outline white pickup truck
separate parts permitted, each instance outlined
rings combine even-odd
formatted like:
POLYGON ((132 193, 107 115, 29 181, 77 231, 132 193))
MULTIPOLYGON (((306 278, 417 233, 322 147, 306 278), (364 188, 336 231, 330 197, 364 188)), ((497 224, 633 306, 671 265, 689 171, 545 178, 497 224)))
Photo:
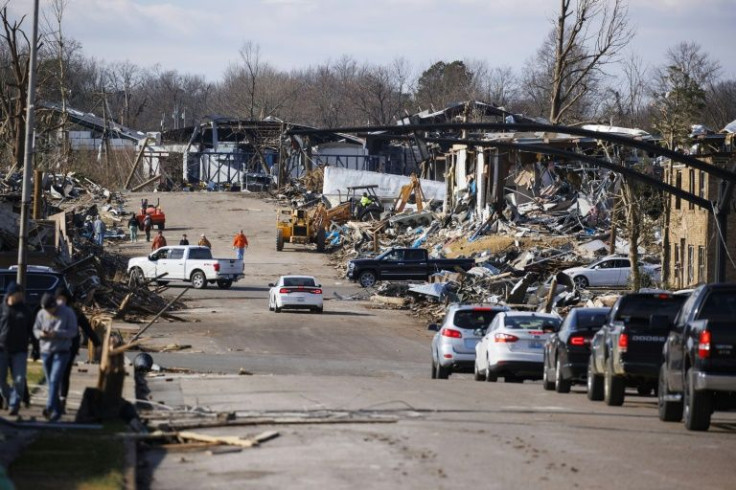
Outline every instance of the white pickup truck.
POLYGON ((232 283, 244 277, 244 265, 242 260, 213 258, 210 248, 198 246, 166 246, 158 249, 146 257, 137 257, 129 259, 127 271, 132 281, 140 283, 167 274, 158 282, 181 281, 190 281, 195 289, 205 288, 208 283, 215 283, 222 289, 227 289, 231 287, 232 283))

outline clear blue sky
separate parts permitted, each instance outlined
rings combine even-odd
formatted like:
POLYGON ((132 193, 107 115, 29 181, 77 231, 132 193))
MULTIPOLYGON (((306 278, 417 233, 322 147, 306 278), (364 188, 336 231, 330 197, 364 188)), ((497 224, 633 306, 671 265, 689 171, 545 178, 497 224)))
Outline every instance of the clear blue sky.
MULTIPOLYGON (((202 75, 212 81, 218 80, 229 63, 237 61, 239 48, 247 40, 260 45, 262 59, 283 70, 302 68, 349 55, 359 60, 383 64, 401 55, 418 71, 435 61, 461 59, 485 60, 492 66, 510 66, 517 72, 535 52, 551 28, 550 22, 559 4, 557 0, 130 0, 68 0, 64 23, 66 34, 82 43, 86 54, 105 61, 129 61, 144 66, 159 64, 164 68, 202 75)), ((725 77, 736 78, 736 0, 629 0, 630 19, 638 33, 628 48, 653 66, 662 63, 666 49, 682 41, 694 41, 721 63, 725 77)), ((31 14, 32 0, 9 0, 8 7, 13 15, 31 14)), ((41 0, 42 10, 48 6, 49 0, 41 0)))

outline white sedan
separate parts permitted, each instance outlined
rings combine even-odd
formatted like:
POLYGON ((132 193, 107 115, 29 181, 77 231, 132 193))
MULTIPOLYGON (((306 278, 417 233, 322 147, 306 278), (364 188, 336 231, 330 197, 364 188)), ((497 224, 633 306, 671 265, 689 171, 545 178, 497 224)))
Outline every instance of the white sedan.
POLYGON ((541 379, 543 372, 544 343, 551 334, 559 329, 561 321, 557 315, 540 313, 510 311, 498 313, 490 324, 484 337, 476 345, 475 371, 477 380, 484 376, 487 381, 496 381, 500 375, 507 382, 521 382, 525 379, 541 379))
POLYGON ((278 313, 285 309, 309 309, 314 312, 323 313, 323 290, 314 277, 308 276, 281 276, 276 284, 269 284, 269 310, 278 313))

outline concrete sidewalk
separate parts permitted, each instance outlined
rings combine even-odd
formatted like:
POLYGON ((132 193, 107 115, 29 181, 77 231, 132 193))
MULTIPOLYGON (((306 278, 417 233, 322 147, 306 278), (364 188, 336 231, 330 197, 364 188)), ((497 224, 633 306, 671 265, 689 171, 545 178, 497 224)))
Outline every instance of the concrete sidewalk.
MULTIPOLYGON (((6 468, 22 451, 24 447, 32 441, 39 430, 43 430, 43 425, 47 423, 42 413, 45 407, 48 392, 46 383, 36 386, 28 386, 31 393, 31 402, 28 408, 22 405, 18 416, 9 416, 7 411, 0 411, 0 465, 6 468)), ((63 424, 72 424, 81 403, 85 388, 98 386, 99 364, 86 364, 86 356, 83 354, 77 357, 72 371, 66 409, 66 413, 59 422, 63 424)), ((126 369, 126 379, 124 385, 123 397, 129 401, 134 402, 134 380, 132 374, 132 366, 128 365, 126 369)), ((29 365, 39 363, 40 361, 29 361, 29 365)))

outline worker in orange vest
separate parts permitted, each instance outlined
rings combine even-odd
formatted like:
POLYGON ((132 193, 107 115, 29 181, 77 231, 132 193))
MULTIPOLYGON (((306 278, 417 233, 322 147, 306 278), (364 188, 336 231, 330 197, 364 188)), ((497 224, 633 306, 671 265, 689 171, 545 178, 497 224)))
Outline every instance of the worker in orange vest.
POLYGON ((248 245, 248 241, 242 229, 241 229, 239 233, 235 235, 233 242, 233 247, 236 251, 236 257, 238 260, 242 260, 244 256, 244 252, 248 245))
POLYGON ((158 233, 154 239, 152 245, 152 250, 154 251, 162 247, 168 246, 165 238, 162 233, 159 229, 158 233))

